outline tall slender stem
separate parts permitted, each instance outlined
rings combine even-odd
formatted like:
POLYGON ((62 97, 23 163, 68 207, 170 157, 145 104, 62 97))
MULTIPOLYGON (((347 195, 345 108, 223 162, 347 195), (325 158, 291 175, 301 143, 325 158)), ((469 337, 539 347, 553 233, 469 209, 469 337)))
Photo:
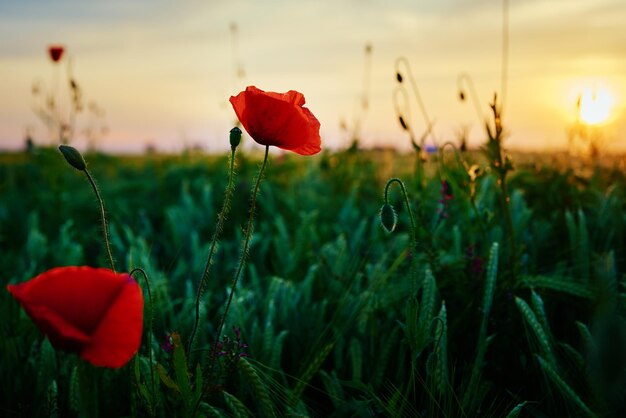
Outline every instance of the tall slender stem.
POLYGON ((232 281, 229 297, 216 333, 211 353, 211 357, 209 373, 213 372, 216 357, 216 353, 219 340, 222 331, 229 311, 237 284, 242 271, 247 259, 249 244, 253 233, 254 217, 256 205, 256 200, 260 184, 268 159, 269 146, 266 146, 263 162, 259 171, 252 193, 249 215, 245 232, 245 236, 242 249, 242 253, 236 271, 235 275, 232 281))
POLYGON ((502 45, 501 68, 501 103, 500 110, 503 111, 506 103, 507 91, 508 65, 509 43, 509 4, 508 0, 503 0, 502 23, 502 45))
POLYGON ((192 415, 195 416, 201 403, 203 397, 211 383, 215 367, 215 363, 217 358, 217 348, 219 343, 219 339, 223 329, 232 301, 237 284, 247 258, 249 244, 251 240, 253 230, 254 216, 256 205, 256 200, 258 193, 261 180, 268 161, 269 146, 266 146, 264 157, 261 167, 258 173, 252 194, 248 220, 245 232, 245 236, 242 249, 242 253, 236 271, 235 275, 231 283, 231 287, 229 297, 216 332, 210 356, 208 375, 201 393, 196 401, 192 415))
POLYGON ((213 257, 218 247, 218 242, 230 209, 230 201, 234 191, 234 171, 235 149, 231 149, 230 161, 229 176, 222 208, 219 214, 214 234, 213 235, 209 253, 203 275, 199 283, 195 303, 195 320, 193 328, 190 335, 187 347, 187 357, 191 353, 193 342, 199 323, 200 300, 209 279, 210 271, 213 257))
POLYGON ((152 393, 152 406, 150 409, 151 416, 155 416, 155 411, 153 407, 156 403, 156 393, 154 375, 154 368, 152 350, 152 336, 153 320, 154 316, 153 311, 153 301, 148 277, 146 272, 141 268, 135 268, 128 274, 132 277, 135 272, 139 272, 143 275, 147 290, 148 290, 148 295, 150 307, 150 314, 148 336, 148 352, 150 368, 151 389, 152 393))
POLYGON ((494 95, 494 99, 491 105, 494 118, 494 127, 493 132, 487 123, 486 126, 489 139, 485 149, 491 165, 498 176, 498 185, 500 188, 500 196, 501 208, 504 218, 506 231, 509 243, 509 261, 511 272, 512 282, 515 283, 517 272, 517 253, 515 232, 510 205, 510 197, 508 191, 506 179, 508 173, 512 168, 512 164, 508 157, 503 155, 504 151, 502 145, 503 134, 502 119, 500 110, 501 108, 497 102, 497 95, 494 95))
POLYGON ((108 236, 108 229, 106 219, 105 211, 103 201, 101 197, 97 186, 94 180, 88 170, 84 168, 84 171, 95 193, 97 199, 100 206, 101 214, 101 218, 103 233, 104 242, 107 254, 112 269, 115 273, 115 269, 108 236))
MULTIPOLYGON (((510 205, 510 199, 506 180, 507 172, 504 168, 498 171, 498 181, 501 191, 500 195, 501 197, 501 205, 505 220, 509 244, 509 252, 510 250, 509 261, 513 283, 515 283, 517 274, 517 251, 515 231, 512 216, 510 205)), ((505 162, 502 159, 502 151, 499 147, 499 157, 498 162, 501 168, 505 162)))

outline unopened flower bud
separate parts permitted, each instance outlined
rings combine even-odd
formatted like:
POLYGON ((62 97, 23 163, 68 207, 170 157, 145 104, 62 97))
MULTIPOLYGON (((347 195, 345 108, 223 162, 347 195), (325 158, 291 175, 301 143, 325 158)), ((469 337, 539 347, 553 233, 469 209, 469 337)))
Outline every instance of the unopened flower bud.
POLYGON ((236 127, 235 127, 230 130, 230 141, 231 149, 234 151, 240 143, 241 142, 242 132, 240 128, 236 127))
POLYGON ((84 159, 80 152, 76 148, 66 145, 60 145, 59 148, 60 151, 63 155, 65 159, 71 166, 80 171, 86 171, 86 164, 84 159))
POLYGON ((406 122, 403 117, 404 116, 399 116, 399 122, 400 124, 404 130, 409 130, 408 126, 406 122))
POLYGON ((389 204, 385 203, 382 207, 379 214, 382 227, 389 233, 393 232, 396 226, 397 222, 397 215, 393 207, 389 204))

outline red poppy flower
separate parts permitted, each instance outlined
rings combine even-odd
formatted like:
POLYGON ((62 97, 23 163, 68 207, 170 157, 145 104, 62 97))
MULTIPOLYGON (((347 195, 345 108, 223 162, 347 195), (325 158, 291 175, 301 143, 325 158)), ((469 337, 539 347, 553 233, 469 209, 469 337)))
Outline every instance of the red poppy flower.
POLYGON ((125 365, 139 349, 142 334, 143 320, 143 300, 141 288, 129 274, 118 274, 108 269, 85 267, 58 267, 43 273, 29 281, 15 285, 7 285, 8 290, 21 305, 37 326, 48 338, 55 348, 78 353, 81 358, 97 366, 111 367, 116 368, 125 365))
POLYGON ((53 62, 59 62, 62 57, 64 51, 64 47, 61 45, 52 45, 48 47, 48 49, 49 55, 53 62))
POLYGON ((302 93, 292 90, 285 93, 265 92, 253 86, 250 86, 236 96, 231 96, 230 101, 238 118, 249 135, 258 143, 264 145, 271 145, 303 155, 312 155, 318 153, 321 149, 321 141, 319 133, 320 123, 308 108, 303 107, 305 99, 302 93))

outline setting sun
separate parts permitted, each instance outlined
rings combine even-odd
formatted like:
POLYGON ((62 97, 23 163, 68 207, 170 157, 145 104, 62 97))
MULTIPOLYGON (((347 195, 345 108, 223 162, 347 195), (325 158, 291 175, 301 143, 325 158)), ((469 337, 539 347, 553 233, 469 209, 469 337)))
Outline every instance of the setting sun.
POLYGON ((580 119, 585 123, 591 125, 595 125, 604 123, 609 119, 611 110, 613 106, 613 98, 605 89, 595 89, 587 88, 579 95, 578 102, 578 110, 580 119))

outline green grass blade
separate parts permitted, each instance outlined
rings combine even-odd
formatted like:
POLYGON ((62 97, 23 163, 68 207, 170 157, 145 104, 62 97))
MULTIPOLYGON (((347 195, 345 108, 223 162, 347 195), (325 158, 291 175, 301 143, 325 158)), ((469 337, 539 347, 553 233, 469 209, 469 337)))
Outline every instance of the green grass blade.
POLYGON ((540 347, 542 352, 546 357, 550 365, 555 369, 557 368, 556 358, 553 351, 550 336, 546 332, 537 318, 537 317, 530 307, 523 299, 516 297, 515 302, 525 322, 531 329, 540 347))
POLYGON ((274 417, 275 415, 273 406, 270 397, 268 389, 265 384, 261 380, 259 375, 255 369, 246 358, 240 358, 237 362, 237 366, 246 381, 250 384, 259 406, 260 407, 261 415, 265 417, 274 417))
POLYGON ((543 301, 541 297, 533 290, 531 293, 531 305, 534 312, 538 320, 543 328, 547 334, 551 334, 550 333, 549 323, 546 315, 543 301))
POLYGON ((246 418, 252 416, 252 414, 244 404, 237 398, 226 391, 222 392, 225 401, 228 407, 232 412, 234 418, 246 418))
POLYGON ((428 345, 431 340, 431 332, 432 324, 435 312, 437 287, 435 279, 429 267, 425 271, 425 276, 423 282, 421 305, 419 315, 417 335, 417 349, 419 353, 428 345))
POLYGON ((319 370, 322 364, 332 349, 335 343, 329 343, 321 349, 310 363, 296 384, 289 401, 289 406, 295 407, 300 400, 305 388, 313 377, 319 370))
POLYGON ((586 416, 595 418, 596 416, 576 393, 559 375, 555 369, 551 366, 549 361, 538 355, 536 356, 542 370, 545 374, 554 384, 564 398, 574 403, 578 409, 584 412, 586 416))
POLYGON ((435 337, 436 344, 433 352, 435 361, 434 370, 434 384, 436 392, 443 397, 447 397, 450 387, 448 365, 447 338, 448 338, 447 317, 446 305, 444 300, 441 307, 436 324, 435 337))
POLYGON ((173 363, 177 386, 179 388, 185 411, 185 416, 188 416, 193 409, 195 402, 194 395, 192 391, 192 387, 184 348, 178 333, 172 333, 171 337, 174 348, 173 351, 173 363))
POLYGON ((477 346, 476 357, 468 383, 462 401, 463 408, 467 411, 472 412, 476 410, 482 400, 479 394, 479 389, 481 376, 488 345, 490 339, 487 336, 487 330, 488 320, 494 294, 498 271, 499 246, 497 242, 491 246, 489 262, 487 269, 487 275, 482 307, 482 317, 477 346))
POLYGON ((507 414, 506 418, 518 418, 524 406, 529 402, 525 401, 518 404, 507 414))
POLYGON ((531 288, 539 288, 552 290, 587 299, 593 299, 594 293, 590 285, 583 283, 579 283, 568 277, 550 276, 526 276, 522 278, 521 282, 524 287, 531 288))

